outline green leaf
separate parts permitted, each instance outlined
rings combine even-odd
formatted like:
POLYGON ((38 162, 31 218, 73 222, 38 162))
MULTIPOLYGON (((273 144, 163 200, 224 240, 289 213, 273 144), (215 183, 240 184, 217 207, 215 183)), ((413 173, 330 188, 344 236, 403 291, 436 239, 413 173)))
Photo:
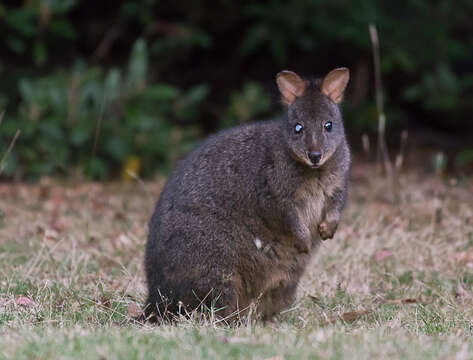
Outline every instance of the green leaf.
POLYGON ((269 36, 269 32, 264 24, 257 24, 250 28, 247 32, 239 49, 240 53, 244 55, 252 54, 256 52, 260 48, 264 42, 266 42, 269 36))
POLYGON ((138 90, 144 87, 146 80, 147 73, 148 67, 148 59, 146 42, 142 39, 139 39, 134 43, 129 62, 128 69, 127 80, 128 84, 132 90, 138 90))
POLYGON ((69 39, 73 39, 77 36, 76 31, 74 27, 69 23, 67 19, 54 19, 49 25, 49 31, 60 37, 69 39))
POLYGON ((81 124, 78 124, 70 130, 70 138, 71 144, 77 147, 84 145, 87 141, 92 140, 93 136, 93 129, 82 122, 81 124))
POLYGON ((455 161, 455 167, 458 168, 462 168, 468 165, 469 164, 473 163, 473 149, 468 149, 470 150, 465 150, 461 152, 456 156, 455 161))
POLYGON ((111 156, 115 160, 121 162, 130 154, 130 150, 128 145, 122 137, 110 137, 104 141, 103 149, 105 150, 107 154, 111 156))
POLYGON ((156 84, 151 86, 146 89, 145 95, 151 99, 155 101, 169 101, 173 100, 180 94, 180 90, 174 86, 169 85, 161 83, 162 84, 156 84))
POLYGON ((26 45, 24 41, 14 36, 11 36, 6 39, 6 42, 8 46, 13 52, 18 53, 24 53, 26 49, 26 45))
POLYGON ((8 15, 4 19, 5 23, 16 32, 26 37, 34 37, 37 33, 38 28, 37 23, 38 25, 37 19, 38 15, 34 9, 30 7, 26 6, 18 9, 8 11, 8 15))
POLYGON ((186 119, 194 118, 197 114, 198 107, 200 103, 204 101, 210 92, 210 87, 206 84, 202 84, 193 87, 189 90, 176 102, 175 107, 176 115, 181 118, 186 119))
POLYGON ((46 48, 43 42, 41 41, 36 41, 33 50, 33 56, 35 63, 39 66, 44 65, 47 59, 47 53, 46 48))
POLYGON ((121 74, 120 70, 116 68, 112 68, 108 73, 105 80, 105 96, 109 101, 113 101, 119 98, 120 94, 122 90, 122 83, 121 74))
POLYGON ((84 168, 84 170, 85 174, 94 179, 104 180, 107 178, 108 170, 109 172, 109 167, 105 161, 97 157, 94 157, 87 162, 84 168))

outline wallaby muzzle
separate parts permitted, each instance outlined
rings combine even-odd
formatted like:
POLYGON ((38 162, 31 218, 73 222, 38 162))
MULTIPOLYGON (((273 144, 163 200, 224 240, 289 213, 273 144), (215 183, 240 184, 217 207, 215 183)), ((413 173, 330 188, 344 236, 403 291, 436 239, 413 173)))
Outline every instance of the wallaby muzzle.
POLYGON ((318 165, 320 161, 322 156, 321 152, 317 151, 313 151, 309 152, 308 156, 310 160, 313 165, 318 165))

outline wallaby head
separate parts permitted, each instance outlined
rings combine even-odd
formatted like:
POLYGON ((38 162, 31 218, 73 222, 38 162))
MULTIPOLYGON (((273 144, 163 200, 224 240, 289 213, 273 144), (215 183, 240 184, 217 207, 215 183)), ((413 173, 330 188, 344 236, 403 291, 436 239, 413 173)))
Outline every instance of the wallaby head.
POLYGON ((328 73, 323 79, 308 80, 300 78, 296 73, 289 71, 283 71, 277 74, 277 84, 282 95, 282 100, 287 106, 287 117, 283 131, 284 136, 291 154, 295 159, 312 168, 319 168, 332 156, 340 144, 345 141, 345 134, 341 114, 337 105, 342 100, 344 91, 349 81, 349 70, 345 68, 337 68, 328 73))

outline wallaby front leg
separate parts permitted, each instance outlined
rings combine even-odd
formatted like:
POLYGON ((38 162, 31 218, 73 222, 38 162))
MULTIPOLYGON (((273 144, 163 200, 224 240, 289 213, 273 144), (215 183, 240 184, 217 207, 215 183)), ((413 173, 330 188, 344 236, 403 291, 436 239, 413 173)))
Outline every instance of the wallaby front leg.
POLYGON ((287 224, 291 233, 295 236, 296 240, 295 246, 300 252, 305 253, 309 253, 311 246, 311 237, 309 228, 304 224, 300 220, 295 210, 292 210, 287 216, 287 224))
POLYGON ((322 221, 319 225, 318 229, 322 240, 331 239, 334 235, 337 229, 340 218, 340 214, 344 207, 346 202, 347 194, 346 186, 342 189, 337 189, 332 196, 327 199, 324 215, 322 221))
POLYGON ((323 240, 332 239, 337 229, 339 220, 340 218, 340 214, 335 213, 337 212, 331 212, 333 213, 328 213, 324 220, 320 223, 318 228, 320 236, 323 240))

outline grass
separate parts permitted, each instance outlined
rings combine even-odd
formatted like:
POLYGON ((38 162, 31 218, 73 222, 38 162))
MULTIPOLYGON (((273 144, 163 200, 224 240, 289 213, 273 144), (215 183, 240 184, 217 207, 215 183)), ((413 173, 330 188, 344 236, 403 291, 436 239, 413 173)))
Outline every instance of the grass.
POLYGON ((473 197, 471 180, 449 180, 413 172, 402 175, 400 190, 393 195, 387 182, 376 178, 373 167, 361 164, 354 168, 349 205, 335 239, 324 243, 315 256, 299 287, 297 300, 293 307, 270 323, 249 321, 239 326, 217 324, 211 319, 182 319, 173 325, 140 326, 129 315, 144 302, 146 292, 142 264, 147 223, 163 180, 142 184, 64 184, 47 179, 36 185, 16 184, 0 184, 0 359, 149 359, 313 359, 322 358, 345 359, 415 359, 419 358, 468 359, 473 357, 473 197))

